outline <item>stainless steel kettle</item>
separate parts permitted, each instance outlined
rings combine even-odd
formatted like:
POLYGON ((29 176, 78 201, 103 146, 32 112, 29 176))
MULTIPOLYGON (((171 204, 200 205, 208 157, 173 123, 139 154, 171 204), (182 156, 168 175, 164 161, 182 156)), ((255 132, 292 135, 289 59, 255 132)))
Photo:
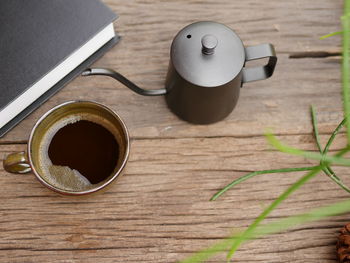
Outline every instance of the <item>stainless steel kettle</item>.
POLYGON ((171 46, 169 67, 165 83, 165 89, 153 90, 146 90, 139 87, 119 73, 113 70, 104 68, 93 68, 85 70, 82 74, 83 76, 98 75, 104 75, 112 77, 139 94, 147 96, 153 96, 164 95, 168 106, 174 113, 182 119, 192 123, 203 124, 213 123, 221 120, 230 114, 238 101, 240 89, 243 83, 269 78, 273 73, 276 65, 277 59, 273 45, 267 44, 245 47, 241 40, 233 30, 223 24, 207 21, 192 23, 182 29, 175 37, 171 46), (245 61, 260 59, 262 58, 269 58, 268 64, 262 66, 246 68, 245 61))

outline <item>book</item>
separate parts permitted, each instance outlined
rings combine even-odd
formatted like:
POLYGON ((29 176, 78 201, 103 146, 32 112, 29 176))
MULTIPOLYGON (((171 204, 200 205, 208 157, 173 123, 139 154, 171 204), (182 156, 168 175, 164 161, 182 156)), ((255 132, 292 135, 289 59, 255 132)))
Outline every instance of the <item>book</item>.
POLYGON ((113 22, 118 16, 99 0, 75 0, 71 1, 57 0, 52 1, 40 0, 23 1, 19 0, 1 0, 0 6, 0 137, 3 135, 80 73, 102 55, 117 42, 119 38, 114 29, 113 22))

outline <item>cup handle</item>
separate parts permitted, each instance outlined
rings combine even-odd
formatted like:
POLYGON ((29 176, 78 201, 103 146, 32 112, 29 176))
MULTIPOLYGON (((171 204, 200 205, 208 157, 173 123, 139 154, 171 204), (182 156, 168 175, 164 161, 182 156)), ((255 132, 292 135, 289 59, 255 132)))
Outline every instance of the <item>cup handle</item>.
POLYGON ((248 68, 244 68, 243 71, 242 83, 243 83, 266 79, 272 76, 277 62, 277 59, 274 47, 272 44, 262 44, 257 46, 245 47, 246 61, 255 60, 265 58, 270 58, 267 64, 263 66, 259 66, 248 68))
POLYGON ((22 174, 31 172, 31 168, 27 157, 27 153, 23 151, 22 152, 18 152, 7 155, 5 159, 3 161, 3 166, 6 171, 11 173, 15 173, 22 174))

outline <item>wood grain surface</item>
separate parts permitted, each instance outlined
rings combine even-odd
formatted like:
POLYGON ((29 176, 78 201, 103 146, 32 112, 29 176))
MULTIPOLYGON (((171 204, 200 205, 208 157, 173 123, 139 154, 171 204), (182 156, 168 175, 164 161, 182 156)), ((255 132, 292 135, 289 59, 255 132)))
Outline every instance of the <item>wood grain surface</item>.
MULTIPOLYGON (((232 180, 250 171, 266 169, 312 165, 308 160, 272 151, 263 135, 265 128, 270 127, 284 141, 294 146, 309 150, 317 150, 312 136, 309 109, 311 103, 317 106, 322 143, 326 141, 331 132, 342 118, 340 90, 340 38, 319 40, 320 36, 340 29, 341 1, 328 0, 260 1, 255 0, 183 1, 121 1, 105 0, 106 4, 120 15, 114 26, 122 37, 122 41, 93 65, 114 68, 145 88, 159 88, 163 86, 169 58, 168 54, 172 38, 185 25, 200 20, 212 20, 227 24, 239 34, 246 45, 270 42, 276 46, 279 61, 274 75, 271 79, 245 85, 237 107, 231 115, 217 124, 200 126, 181 121, 168 110, 162 97, 141 97, 109 78, 97 77, 78 77, 0 140, 0 161, 9 153, 25 149, 29 133, 36 120, 50 108, 65 101, 75 99, 94 100, 105 104, 118 112, 126 122, 132 138, 130 159, 124 175, 105 192, 80 198, 62 197, 41 186, 33 175, 15 175, 6 173, 0 165, 0 262, 176 262, 230 234, 235 229, 247 227, 258 214, 304 173, 264 175, 240 185, 214 202, 207 201, 214 193, 232 180)), ((234 262, 295 262, 328 263, 335 262, 335 244, 339 229, 350 220, 348 214, 314 223, 310 223, 279 234, 269 236, 244 244, 234 256, 234 262)), ((346 199, 348 195, 322 174, 320 174, 274 211, 267 221, 303 212, 315 207, 346 199)), ((336 172, 350 185, 349 169, 335 166, 336 172)), ((332 150, 339 149, 347 139, 341 133, 332 150)), ((225 255, 221 253, 209 262, 224 262, 225 255)))

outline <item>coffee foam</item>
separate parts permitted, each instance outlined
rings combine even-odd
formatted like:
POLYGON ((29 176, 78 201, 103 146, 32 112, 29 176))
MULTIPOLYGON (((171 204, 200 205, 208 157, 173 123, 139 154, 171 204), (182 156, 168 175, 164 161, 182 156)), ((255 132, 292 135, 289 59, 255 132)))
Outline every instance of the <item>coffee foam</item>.
POLYGON ((39 165, 42 172, 40 175, 49 184, 57 188, 69 191, 79 191, 88 190, 104 183, 104 181, 97 184, 91 184, 88 179, 76 170, 66 166, 53 165, 49 157, 48 152, 49 147, 52 140, 55 135, 59 130, 67 125, 72 124, 81 120, 85 120, 93 122, 102 126, 110 131, 114 136, 119 144, 122 142, 117 128, 109 121, 104 118, 97 115, 84 113, 74 115, 70 115, 61 119, 48 128, 40 143, 39 150, 39 165))

